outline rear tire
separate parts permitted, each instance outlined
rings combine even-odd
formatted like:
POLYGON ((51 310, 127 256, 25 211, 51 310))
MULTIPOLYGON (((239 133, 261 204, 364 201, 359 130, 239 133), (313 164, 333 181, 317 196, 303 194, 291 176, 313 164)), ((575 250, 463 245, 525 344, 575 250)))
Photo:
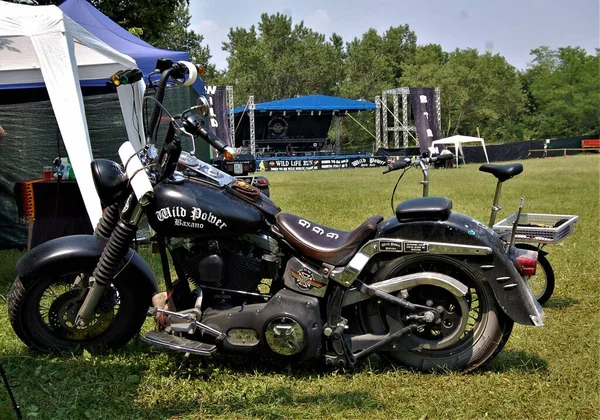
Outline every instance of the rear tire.
MULTIPOLYGON (((425 300, 436 299, 435 295, 439 295, 439 302, 432 304, 444 306, 445 313, 457 313, 460 318, 460 330, 445 343, 440 330, 441 326, 430 324, 398 341, 394 351, 381 352, 380 355, 394 364, 398 363, 422 371, 455 370, 467 372, 483 366, 499 353, 506 343, 512 330, 513 322, 498 305, 491 289, 481 273, 453 258, 443 256, 421 255, 411 255, 398 258, 389 262, 376 273, 373 282, 381 281, 394 277, 419 272, 436 272, 450 276, 467 286, 470 290, 465 298, 468 314, 461 313, 460 306, 450 302, 453 298, 438 292, 436 286, 417 286, 408 290, 408 301, 423 304, 425 300)), ((378 305, 374 298, 358 306, 359 317, 364 333, 385 334, 395 331, 397 327, 391 331, 388 321, 390 316, 397 320, 402 318, 399 309, 384 305, 378 305)), ((455 314, 453 319, 458 320, 455 314)))
POLYGON ((527 280, 532 289, 535 297, 540 304, 541 305, 545 304, 553 294, 555 286, 555 277, 553 269, 550 263, 544 255, 538 254, 536 273, 534 276, 529 276, 527 280))
POLYGON ((96 265, 85 261, 73 261, 69 266, 58 270, 42 271, 33 274, 24 279, 18 277, 12 285, 9 297, 9 318, 16 335, 29 347, 43 352, 60 351, 75 351, 81 348, 117 349, 125 345, 141 328, 146 316, 147 306, 141 294, 135 290, 130 282, 117 280, 107 288, 92 319, 84 329, 74 325, 74 318, 85 296, 85 287, 77 278, 88 278, 96 265))

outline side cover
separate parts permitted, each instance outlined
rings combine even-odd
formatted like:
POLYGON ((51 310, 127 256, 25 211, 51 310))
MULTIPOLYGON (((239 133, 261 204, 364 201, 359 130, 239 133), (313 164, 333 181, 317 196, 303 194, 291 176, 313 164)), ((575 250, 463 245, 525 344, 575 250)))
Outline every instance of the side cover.
MULTIPOLYGON (((53 239, 34 248, 21 257, 17 263, 16 269, 17 274, 26 285, 32 279, 31 274, 42 272, 49 273, 58 270, 68 270, 69 265, 72 261, 86 259, 93 263, 98 261, 105 247, 107 240, 103 238, 91 235, 74 235, 53 239)), ((146 294, 149 306, 152 295, 158 291, 157 281, 150 268, 142 257, 133 250, 129 250, 124 259, 127 263, 125 267, 114 281, 132 281, 137 282, 141 294, 146 294)))
POLYGON ((526 325, 536 325, 542 321, 537 318, 543 311, 533 296, 524 279, 504 251, 505 244, 494 231, 487 226, 472 218, 458 213, 452 213, 446 221, 424 221, 400 223, 395 217, 382 222, 378 227, 377 238, 394 238, 414 241, 411 252, 428 253, 428 246, 416 246, 420 243, 437 242, 488 247, 492 249, 492 254, 485 256, 461 257, 475 272, 479 272, 490 285, 497 301, 507 315, 516 322, 526 325))

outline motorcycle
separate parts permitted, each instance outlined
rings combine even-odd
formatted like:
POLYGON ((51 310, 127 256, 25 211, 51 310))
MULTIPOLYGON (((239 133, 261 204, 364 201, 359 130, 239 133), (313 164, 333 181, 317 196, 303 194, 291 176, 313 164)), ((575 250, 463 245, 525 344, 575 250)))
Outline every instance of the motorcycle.
MULTIPOLYGON (((500 197, 503 183, 519 175, 523 170, 523 166, 519 163, 500 165, 486 163, 480 166, 479 171, 492 174, 497 180, 496 189, 492 205, 488 227, 494 230, 506 241, 514 243, 517 238, 522 242, 515 243, 515 248, 537 252, 537 264, 534 270, 530 270, 526 275, 527 282, 532 290, 537 301, 543 305, 549 300, 553 293, 555 285, 555 275, 551 264, 547 258, 548 252, 543 249, 546 245, 560 242, 564 240, 574 232, 574 226, 578 219, 576 215, 543 214, 533 213, 522 213, 523 202, 519 208, 519 212, 511 215, 496 224, 497 212, 503 208, 499 206, 500 197)), ((450 161, 454 158, 453 154, 432 156, 426 155, 407 157, 393 164, 386 173, 404 168, 392 193, 392 209, 394 208, 393 201, 396 189, 404 173, 412 167, 422 171, 423 176, 422 187, 422 196, 426 198, 429 194, 429 169, 432 164, 436 165, 445 161, 450 161)))
MULTIPOLYGON (((138 334, 147 316, 154 317, 156 328, 141 337, 145 343, 202 357, 220 353, 266 356, 294 361, 318 359, 335 368, 350 367, 375 352, 392 363, 424 371, 447 369, 469 371, 484 365, 502 350, 510 335, 514 322, 542 327, 544 313, 527 286, 522 273, 536 263, 535 258, 524 258, 516 248, 507 246, 493 230, 472 218, 451 211, 452 201, 441 197, 418 198, 399 203, 392 218, 373 216, 352 231, 341 231, 284 211, 255 188, 182 151, 182 138, 191 137, 204 139, 228 160, 233 159, 233 151, 204 126, 202 116, 208 112, 207 102, 201 97, 197 105, 171 118, 160 153, 150 144, 137 153, 127 141, 119 150, 123 165, 100 158, 91 162, 95 185, 105 211, 93 235, 63 236, 28 251, 16 264, 17 277, 10 291, 9 316, 14 331, 27 346, 42 351, 66 351, 94 347, 118 349, 138 334), (160 257, 165 290, 160 291, 155 276, 143 258, 130 247, 144 214, 153 230, 160 257), (172 279, 170 259, 177 278, 172 279)), ((166 84, 169 79, 181 80, 189 70, 184 64, 162 61, 148 133, 151 140, 157 129, 166 84)))

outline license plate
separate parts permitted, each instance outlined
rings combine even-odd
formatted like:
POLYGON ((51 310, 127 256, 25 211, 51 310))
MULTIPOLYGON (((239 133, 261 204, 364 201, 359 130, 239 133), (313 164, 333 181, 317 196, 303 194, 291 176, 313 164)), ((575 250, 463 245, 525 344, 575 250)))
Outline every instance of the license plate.
POLYGON ((234 163, 234 172, 235 174, 239 174, 243 173, 243 164, 241 163, 234 163))

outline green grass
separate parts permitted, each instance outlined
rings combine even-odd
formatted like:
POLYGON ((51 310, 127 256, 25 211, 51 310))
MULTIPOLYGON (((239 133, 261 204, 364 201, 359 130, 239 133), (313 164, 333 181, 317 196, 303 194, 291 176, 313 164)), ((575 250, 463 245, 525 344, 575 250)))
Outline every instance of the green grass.
MULTIPOLYGON (((600 417, 599 393, 600 269, 598 253, 600 220, 600 160, 596 155, 524 161, 525 173, 504 185, 502 218, 516 210, 521 194, 526 196, 525 212, 578 214, 580 218, 574 235, 561 244, 548 247, 557 280, 556 290, 546 309, 546 325, 542 328, 516 326, 506 348, 485 370, 470 374, 420 374, 390 367, 375 357, 360 364, 356 370, 330 372, 313 363, 291 366, 275 362, 220 356, 208 360, 194 359, 184 371, 175 374, 180 358, 179 354, 157 351, 136 340, 118 353, 106 355, 82 354, 57 357, 32 353, 16 338, 8 322, 6 302, 0 299, 0 361, 7 371, 17 398, 27 418, 58 418, 194 419, 203 418, 406 418, 410 419, 465 418, 574 418, 583 419, 600 417)), ((272 197, 284 210, 336 228, 351 229, 374 214, 391 215, 389 196, 397 176, 392 174, 382 177, 380 168, 296 173, 266 173, 272 183, 272 197)), ((454 201, 454 209, 486 222, 495 185, 493 176, 477 172, 477 165, 468 165, 460 170, 432 170, 430 195, 445 195, 454 201)), ((0 252, 0 294, 6 296, 14 276, 14 265, 21 252, 0 252)), ((400 199, 420 196, 419 173, 411 170, 400 184, 400 199)), ((0 418, 12 418, 8 397, 0 385, 0 418)))

